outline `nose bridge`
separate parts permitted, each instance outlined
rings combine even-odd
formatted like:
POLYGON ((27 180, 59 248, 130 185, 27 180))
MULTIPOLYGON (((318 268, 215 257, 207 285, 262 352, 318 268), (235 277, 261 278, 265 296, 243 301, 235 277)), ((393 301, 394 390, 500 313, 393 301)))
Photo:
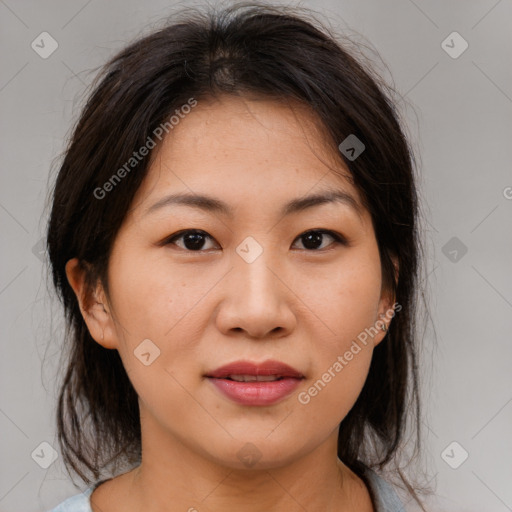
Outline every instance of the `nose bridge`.
POLYGON ((234 278, 237 283, 237 287, 240 294, 239 298, 244 302, 246 306, 251 305, 251 307, 269 308, 278 306, 275 301, 282 292, 278 277, 274 274, 278 272, 279 264, 276 257, 275 252, 268 242, 267 243, 259 242, 254 237, 247 237, 236 249, 236 256, 234 266, 234 278))

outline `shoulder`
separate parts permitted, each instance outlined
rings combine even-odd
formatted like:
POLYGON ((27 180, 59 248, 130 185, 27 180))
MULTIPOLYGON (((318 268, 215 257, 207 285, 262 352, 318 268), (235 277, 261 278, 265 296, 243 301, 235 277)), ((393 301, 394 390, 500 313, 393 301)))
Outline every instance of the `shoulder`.
POLYGON ((363 475, 364 479, 368 486, 375 508, 375 512, 405 512, 405 507, 398 497, 393 487, 373 470, 366 468, 363 475))
POLYGON ((75 495, 67 499, 61 503, 48 512, 92 512, 90 504, 90 496, 92 493, 95 486, 91 486, 81 493, 75 495))

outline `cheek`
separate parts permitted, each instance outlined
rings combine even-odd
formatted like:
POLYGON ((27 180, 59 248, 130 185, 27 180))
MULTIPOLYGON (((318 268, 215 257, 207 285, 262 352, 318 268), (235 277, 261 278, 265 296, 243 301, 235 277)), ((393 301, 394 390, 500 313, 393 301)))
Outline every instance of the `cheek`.
POLYGON ((336 269, 329 269, 329 279, 317 277, 316 282, 323 283, 321 287, 308 286, 303 289, 306 304, 314 304, 312 309, 320 321, 318 335, 310 337, 314 342, 311 348, 315 351, 314 363, 308 387, 303 395, 298 397, 301 404, 323 417, 334 427, 349 411, 357 399, 364 385, 372 359, 373 349, 371 334, 375 335, 374 324, 377 319, 381 285, 380 261, 374 258, 375 253, 369 253, 370 257, 347 258, 343 265, 337 265, 336 269))
POLYGON ((182 330, 184 325, 190 323, 188 316, 201 306, 201 299, 205 297, 215 282, 215 276, 206 273, 198 277, 196 268, 177 265, 165 258, 165 254, 152 257, 142 254, 124 252, 123 258, 118 258, 117 263, 113 260, 111 276, 113 301, 118 320, 130 337, 156 338, 163 341, 172 336, 176 330, 182 330))
MULTIPOLYGON (((343 420, 355 403, 360 394, 368 375, 373 353, 373 344, 347 335, 334 337, 329 341, 323 340, 323 347, 317 347, 317 356, 306 387, 299 393, 297 399, 311 417, 321 418, 328 428, 334 429, 343 420)), ((357 333, 358 329, 354 324, 352 331, 357 333)), ((349 326, 344 330, 349 331, 349 326)))
POLYGON ((348 349, 351 341, 375 323, 378 317, 381 288, 381 278, 380 261, 375 259, 373 253, 366 257, 355 254, 343 261, 330 266, 317 274, 310 274, 307 282, 299 290, 299 295, 311 310, 315 314, 327 335, 327 343, 323 343, 319 349, 332 356, 333 351, 338 352, 348 349))
POLYGON ((179 402, 181 396, 186 403, 187 398, 178 382, 190 389, 197 384, 192 377, 197 375, 198 347, 208 319, 206 296, 218 279, 216 275, 198 276, 197 269, 173 266, 162 256, 154 258, 138 257, 136 253, 126 251, 121 258, 114 258, 110 274, 112 299, 116 320, 116 331, 119 343, 119 352, 130 379, 142 400, 150 402, 152 397, 166 396, 168 400, 179 402), (144 363, 144 359, 151 362, 147 367, 144 363))

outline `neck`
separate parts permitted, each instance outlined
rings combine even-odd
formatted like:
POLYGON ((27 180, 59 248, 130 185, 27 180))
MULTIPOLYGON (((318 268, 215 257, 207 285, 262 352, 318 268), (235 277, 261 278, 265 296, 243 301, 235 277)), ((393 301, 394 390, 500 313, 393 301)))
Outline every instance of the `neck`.
POLYGON ((149 512, 182 510, 192 512, 202 511, 215 512, 230 510, 281 512, 303 512, 307 510, 320 510, 330 512, 373 511, 367 489, 359 478, 336 457, 337 431, 322 445, 312 452, 291 462, 273 467, 268 465, 262 469, 235 469, 194 452, 178 440, 155 436, 153 431, 151 436, 143 437, 142 463, 126 476, 125 481, 128 510, 149 512))

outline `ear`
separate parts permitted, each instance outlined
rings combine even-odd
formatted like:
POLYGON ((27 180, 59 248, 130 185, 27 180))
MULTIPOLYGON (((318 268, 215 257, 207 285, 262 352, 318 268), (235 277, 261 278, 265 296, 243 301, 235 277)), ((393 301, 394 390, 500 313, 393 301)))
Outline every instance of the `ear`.
POLYGON ((108 349, 116 349, 118 345, 114 324, 106 296, 102 286, 98 283, 93 293, 86 285, 86 273, 87 271, 77 258, 72 258, 66 264, 65 269, 68 281, 74 291, 77 298, 82 315, 90 333, 97 343, 108 349))
MULTIPOLYGON (((384 282, 383 284, 378 309, 378 317, 376 320, 374 325, 378 332, 373 338, 374 346, 376 346, 384 339, 386 335, 392 320, 396 313, 402 309, 401 305, 395 302, 395 297, 389 284, 386 287, 384 282)), ((399 273, 399 267, 397 257, 392 257, 392 261, 394 269, 394 275, 395 283, 398 283, 399 273)))

